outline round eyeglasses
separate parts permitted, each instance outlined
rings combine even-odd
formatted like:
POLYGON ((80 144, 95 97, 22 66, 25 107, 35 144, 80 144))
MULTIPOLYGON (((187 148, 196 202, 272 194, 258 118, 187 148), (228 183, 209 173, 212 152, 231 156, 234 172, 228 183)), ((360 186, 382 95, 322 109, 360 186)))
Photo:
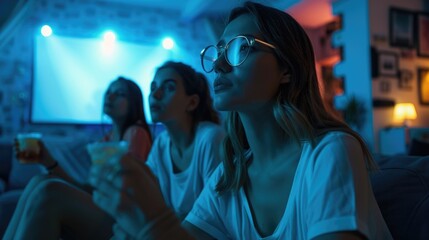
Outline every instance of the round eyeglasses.
POLYGON ((201 63, 204 71, 208 73, 212 72, 214 68, 214 64, 223 53, 226 59, 227 63, 231 66, 235 67, 241 65, 247 58, 251 49, 254 48, 255 43, 259 43, 272 49, 276 48, 275 46, 252 36, 236 36, 229 41, 224 47, 218 47, 214 45, 208 46, 202 50, 200 54, 201 58, 201 63))

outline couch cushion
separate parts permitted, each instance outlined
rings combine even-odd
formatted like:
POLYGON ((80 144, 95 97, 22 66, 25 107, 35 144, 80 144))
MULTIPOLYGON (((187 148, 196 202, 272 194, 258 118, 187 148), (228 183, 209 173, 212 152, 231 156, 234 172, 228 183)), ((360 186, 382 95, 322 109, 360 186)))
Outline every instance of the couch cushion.
POLYGON ((3 236, 9 222, 13 214, 19 199, 23 191, 24 190, 12 190, 14 191, 9 191, 1 195, 0 196, 0 236, 3 236))
POLYGON ((42 165, 38 164, 33 164, 29 163, 27 164, 23 164, 19 163, 17 159, 13 156, 12 162, 12 166, 8 181, 8 190, 19 189, 20 189, 24 188, 31 179, 32 177, 41 173, 45 173, 46 171, 44 167, 42 165))
POLYGON ((6 182, 2 179, 0 177, 0 194, 1 194, 6 190, 7 186, 6 182))
POLYGON ((429 229, 429 218, 427 218, 429 211, 429 157, 396 156, 394 157, 382 157, 377 160, 380 170, 372 175, 372 182, 374 193, 382 213, 394 239, 429 239, 429 232, 425 229, 429 229))
POLYGON ((425 198, 416 206, 415 211, 415 212, 411 214, 415 217, 411 218, 407 228, 408 231, 407 234, 408 239, 429 239, 429 220, 428 216, 429 210, 429 194, 427 194, 425 198))
POLYGON ((417 156, 425 156, 429 155, 429 142, 427 142, 417 139, 412 139, 409 150, 408 154, 410 155, 417 156))

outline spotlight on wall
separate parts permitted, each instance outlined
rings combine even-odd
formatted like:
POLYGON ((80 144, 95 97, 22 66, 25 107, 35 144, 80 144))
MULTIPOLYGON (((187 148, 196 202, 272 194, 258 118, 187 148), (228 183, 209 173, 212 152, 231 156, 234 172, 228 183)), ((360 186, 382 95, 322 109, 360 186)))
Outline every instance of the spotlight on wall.
POLYGON ((108 56, 112 55, 115 51, 116 46, 115 41, 116 43, 116 34, 112 31, 108 30, 103 33, 103 39, 101 47, 102 47, 102 52, 104 56, 108 56))
POLYGON ((41 34, 45 37, 47 37, 51 35, 52 33, 52 29, 49 25, 45 25, 41 27, 41 34))
POLYGON ((109 30, 105 32, 104 31, 103 38, 106 43, 111 43, 115 42, 116 38, 116 34, 112 31, 109 30))
POLYGON ((164 49, 171 50, 174 46, 175 44, 173 39, 169 37, 165 37, 167 38, 164 38, 162 42, 162 47, 163 45, 164 49))

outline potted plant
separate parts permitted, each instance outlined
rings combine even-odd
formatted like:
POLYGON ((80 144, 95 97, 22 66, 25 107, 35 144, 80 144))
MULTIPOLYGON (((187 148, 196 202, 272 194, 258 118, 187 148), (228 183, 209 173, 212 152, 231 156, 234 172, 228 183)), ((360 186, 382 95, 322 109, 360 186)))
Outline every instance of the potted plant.
POLYGON ((366 109, 364 103, 354 96, 351 96, 347 101, 342 112, 344 120, 347 124, 355 130, 360 130, 364 124, 365 122, 366 109))

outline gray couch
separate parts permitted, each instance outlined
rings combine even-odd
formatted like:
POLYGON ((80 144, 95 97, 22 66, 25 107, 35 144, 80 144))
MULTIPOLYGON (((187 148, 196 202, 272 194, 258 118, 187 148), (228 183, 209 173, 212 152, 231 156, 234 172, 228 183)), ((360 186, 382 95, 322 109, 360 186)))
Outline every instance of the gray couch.
MULTIPOLYGON (((21 164, 15 159, 11 143, 0 143, 0 236, 3 236, 4 232, 11 217, 21 194, 26 185, 32 177, 38 174, 45 173, 47 172, 41 165, 35 164, 21 164)), ((82 182, 86 180, 90 163, 89 155, 86 151, 85 147, 88 140, 83 139, 79 139, 79 141, 61 141, 57 139, 45 139, 45 143, 50 150, 52 154, 58 161, 61 166, 65 168, 68 173, 77 180, 82 182)))
POLYGON ((372 175, 372 180, 373 190, 381 211, 390 230, 395 240, 410 240, 429 239, 429 156, 398 156, 384 157, 380 156, 376 158, 380 169, 372 175))
MULTIPOLYGON (((26 185, 32 177, 39 174, 47 172, 42 166, 35 164, 19 164, 13 155, 12 140, 9 142, 0 142, 0 236, 3 236, 9 220, 12 215, 21 194, 26 185)), ((44 136, 43 140, 46 146, 54 157, 70 176, 76 180, 81 182, 85 182, 88 176, 88 171, 91 163, 86 148, 87 143, 95 141, 99 139, 99 134, 90 134, 83 132, 72 137, 58 136, 44 136)), ((151 124, 150 129, 154 138, 160 134, 166 128, 161 124, 151 124)), ((95 128, 94 132, 97 132, 97 128, 95 128)))
POLYGON ((34 165, 21 165, 14 160, 11 143, 1 143, 0 146, 0 235, 2 235, 15 208, 16 204, 23 189, 32 176, 33 176, 44 171, 40 166, 34 165))

